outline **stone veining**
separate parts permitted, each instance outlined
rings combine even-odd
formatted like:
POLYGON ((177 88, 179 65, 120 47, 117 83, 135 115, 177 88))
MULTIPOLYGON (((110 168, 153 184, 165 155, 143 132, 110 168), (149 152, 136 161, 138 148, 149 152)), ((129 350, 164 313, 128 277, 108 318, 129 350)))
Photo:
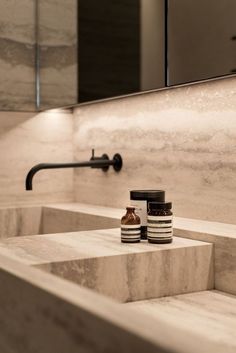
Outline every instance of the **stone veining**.
POLYGON ((89 178, 88 171, 75 171, 75 182, 78 202, 96 203, 116 207, 124 207, 128 201, 128 190, 135 188, 148 188, 163 189, 167 191, 167 197, 173 201, 175 215, 183 217, 222 221, 228 223, 235 223, 236 205, 234 201, 234 191, 236 187, 236 114, 236 100, 235 77, 226 79, 168 90, 118 100, 75 108, 75 121, 74 148, 75 158, 85 158, 88 149, 95 147, 99 153, 107 145, 111 146, 111 154, 118 148, 124 159, 124 169, 118 178, 115 174, 100 175, 94 171, 94 178, 89 178), (96 191, 97 198, 94 202, 93 197, 96 191), (96 177, 96 186, 92 183, 96 177))

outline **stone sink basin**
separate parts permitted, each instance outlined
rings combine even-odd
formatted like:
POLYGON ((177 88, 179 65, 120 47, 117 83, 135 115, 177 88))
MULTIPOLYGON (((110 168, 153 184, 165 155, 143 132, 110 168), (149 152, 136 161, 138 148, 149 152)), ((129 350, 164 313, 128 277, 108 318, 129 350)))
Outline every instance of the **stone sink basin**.
POLYGON ((123 303, 193 292, 208 290, 214 288, 213 267, 213 245, 205 242, 175 237, 172 244, 149 244, 145 242, 138 244, 121 244, 120 239, 120 229, 99 230, 55 235, 48 235, 46 242, 44 241, 44 252, 47 256, 39 252, 40 243, 44 238, 37 237, 37 243, 30 244, 30 256, 28 260, 30 265, 95 291, 123 303))
POLYGON ((0 240, 0 253, 30 266, 34 267, 95 291, 122 303, 212 289, 214 284, 213 273, 213 248, 212 244, 195 240, 175 237, 172 244, 164 244, 158 245, 145 242, 138 244, 121 244, 120 237, 119 220, 116 214, 102 213, 102 209, 91 210, 81 209, 77 204, 77 208, 54 206, 13 209, 4 210, 6 227, 1 231, 5 238, 0 240), (15 220, 11 226, 9 219, 15 220))
POLYGON ((0 209, 1 238, 0 245, 1 268, 0 275, 2 284, 0 317, 3 347, 14 347, 6 352, 30 353, 34 351, 52 353, 52 343, 58 343, 57 352, 73 352, 83 351, 100 353, 106 351, 117 353, 122 351, 142 353, 147 352, 162 352, 197 353, 199 349, 195 342, 200 342, 202 352, 213 353, 235 353, 235 298, 236 290, 235 279, 236 267, 235 263, 236 226, 196 220, 191 220, 175 217, 173 243, 157 245, 144 242, 137 244, 121 244, 120 237, 119 221, 123 211, 93 206, 74 204, 32 207, 0 209), (19 351, 20 337, 23 342, 31 342, 26 347, 23 343, 19 351), (119 342, 125 342, 123 347, 119 342), (16 322, 22 323, 19 327, 16 322))
POLYGON ((81 208, 74 210, 74 208, 67 205, 57 206, 59 205, 52 206, 47 206, 14 207, 0 208, 0 239, 22 236, 42 234, 61 233, 79 231, 101 229, 114 228, 119 226, 119 220, 114 218, 90 213, 86 213, 86 209, 82 209, 81 208))

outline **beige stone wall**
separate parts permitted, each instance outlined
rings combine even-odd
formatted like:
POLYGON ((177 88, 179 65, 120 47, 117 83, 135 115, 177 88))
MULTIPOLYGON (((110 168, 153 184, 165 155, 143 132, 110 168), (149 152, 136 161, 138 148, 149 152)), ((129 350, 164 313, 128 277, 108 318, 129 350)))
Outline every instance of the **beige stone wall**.
POLYGON ((236 184, 236 78, 225 79, 147 94, 130 98, 79 107, 75 111, 74 153, 77 160, 88 159, 91 147, 96 148, 97 155, 107 152, 111 158, 115 152, 121 153, 124 159, 124 167, 121 173, 117 174, 111 170, 107 174, 97 170, 84 169, 75 171, 75 192, 77 201, 117 207, 122 207, 127 204, 129 197, 128 191, 133 188, 154 188, 166 190, 168 199, 173 201, 175 214, 179 216, 221 221, 231 223, 236 223, 236 200, 235 196, 236 184))
POLYGON ((39 114, 27 113, 0 112, 0 206, 27 203, 67 202, 75 200, 81 202, 118 207, 122 207, 127 204, 129 197, 128 191, 132 188, 162 188, 166 190, 168 199, 173 201, 175 214, 179 216, 235 223, 236 204, 235 200, 236 180, 236 77, 168 90, 96 104, 78 107, 74 113, 74 117, 66 111, 51 111, 39 114), (107 173, 94 169, 41 171, 34 177, 34 192, 26 192, 24 184, 27 172, 35 164, 42 162, 66 162, 74 160, 88 160, 92 147, 96 148, 96 154, 108 153, 111 158, 115 152, 120 152, 124 159, 124 167, 121 173, 117 175, 112 169, 107 173))
POLYGON ((43 162, 69 162, 73 160, 72 141, 72 115, 65 111, 52 111, 39 114, 31 113, 0 112, 0 205, 11 205, 23 203, 40 203, 69 201, 73 201, 73 170, 57 170, 40 171, 34 178, 33 191, 25 192, 25 177, 30 168, 34 165, 43 162))

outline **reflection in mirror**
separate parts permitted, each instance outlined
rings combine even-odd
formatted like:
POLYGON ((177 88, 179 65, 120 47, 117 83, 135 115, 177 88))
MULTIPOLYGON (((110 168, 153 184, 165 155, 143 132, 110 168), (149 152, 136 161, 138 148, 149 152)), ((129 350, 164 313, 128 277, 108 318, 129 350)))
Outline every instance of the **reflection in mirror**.
POLYGON ((236 69, 236 0, 216 1, 212 0, 68 0, 37 0, 38 6, 38 55, 39 76, 38 95, 40 102, 39 109, 44 109, 62 107, 156 89, 221 76, 233 74, 236 69))
POLYGON ((38 63, 39 69, 38 73, 39 85, 38 91, 39 99, 39 109, 46 109, 60 107, 77 103, 78 87, 77 89, 78 82, 77 67, 78 63, 77 56, 78 52, 77 47, 77 0, 37 0, 38 12, 38 63))
POLYGON ((106 98, 128 94, 161 87, 165 86, 164 59, 164 42, 163 38, 164 24, 164 14, 163 1, 155 0, 121 0, 117 1, 105 0, 79 0, 79 102, 83 102, 106 98))
POLYGON ((236 65, 236 0, 230 0, 218 1, 214 0, 170 0, 168 7, 168 85, 176 85, 235 73, 236 65))
POLYGON ((164 0, 121 0, 117 1, 105 0, 38 0, 38 7, 39 27, 38 31, 40 104, 41 109, 70 105, 139 92, 152 89, 160 88, 165 86, 165 13, 164 0))

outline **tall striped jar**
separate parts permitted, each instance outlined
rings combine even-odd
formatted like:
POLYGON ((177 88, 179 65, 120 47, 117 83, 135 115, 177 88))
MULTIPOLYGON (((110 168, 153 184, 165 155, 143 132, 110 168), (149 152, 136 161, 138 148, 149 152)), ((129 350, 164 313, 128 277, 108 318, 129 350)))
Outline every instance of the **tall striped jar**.
POLYGON ((149 242, 159 244, 171 243, 173 239, 173 214, 171 210, 172 208, 172 202, 150 202, 148 206, 147 227, 147 237, 149 242))
POLYGON ((140 218, 135 212, 135 207, 130 206, 125 209, 127 210, 126 215, 123 216, 121 220, 121 242, 124 243, 136 243, 140 242, 141 234, 141 227, 140 218))

